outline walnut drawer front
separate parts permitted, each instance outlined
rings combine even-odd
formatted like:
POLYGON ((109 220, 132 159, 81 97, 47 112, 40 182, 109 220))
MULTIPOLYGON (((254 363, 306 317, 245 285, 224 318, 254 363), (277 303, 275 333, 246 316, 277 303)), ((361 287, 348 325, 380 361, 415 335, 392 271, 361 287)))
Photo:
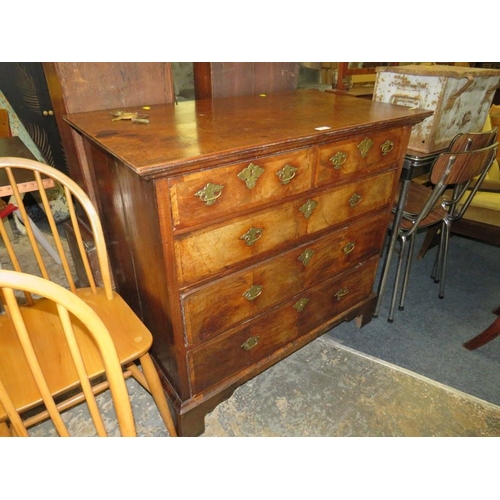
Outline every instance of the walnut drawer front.
POLYGON ((352 184, 340 186, 288 202, 222 223, 212 225, 177 237, 174 243, 178 278, 182 286, 193 283, 203 278, 211 277, 222 270, 244 262, 253 257, 297 240, 297 239, 348 221, 358 216, 387 207, 392 201, 391 196, 395 171, 387 171, 374 178, 368 178, 352 184))
POLYGON ((188 352, 188 363, 191 374, 192 388, 195 395, 274 353, 281 348, 332 318, 339 315, 365 298, 370 294, 379 256, 375 256, 341 275, 337 276, 303 292, 281 306, 270 310, 241 327, 227 332, 195 348, 188 352))
POLYGON ((373 216, 291 250, 244 270, 212 282, 196 289, 182 297, 182 305, 187 343, 193 345, 205 341, 243 321, 247 320, 330 277, 334 276, 380 252, 384 237, 387 219, 386 214, 378 214, 373 216))
POLYGON ((311 187, 314 153, 312 149, 302 149, 290 153, 265 157, 228 166, 214 168, 168 179, 169 189, 172 202, 172 214, 174 226, 179 228, 192 226, 219 217, 266 202, 284 198, 307 190, 311 187))
POLYGON ((315 181, 316 185, 322 185, 334 182, 339 182, 354 178, 358 178, 363 175, 383 170, 399 159, 402 152, 401 147, 404 129, 398 128, 360 136, 321 146, 319 150, 318 168, 315 181))

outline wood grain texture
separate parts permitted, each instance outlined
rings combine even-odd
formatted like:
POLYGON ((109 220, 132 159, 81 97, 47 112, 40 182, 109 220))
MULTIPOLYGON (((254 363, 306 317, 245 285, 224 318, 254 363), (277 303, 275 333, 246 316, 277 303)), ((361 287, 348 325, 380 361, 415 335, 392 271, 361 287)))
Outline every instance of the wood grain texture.
MULTIPOLYGON (((376 102, 358 100, 350 97, 328 94, 314 90, 301 90, 294 92, 281 92, 264 96, 242 96, 233 98, 184 102, 154 106, 148 111, 150 124, 135 124, 128 121, 113 122, 109 110, 80 114, 72 114, 68 119, 72 126, 115 155, 140 175, 149 178, 186 172, 240 160, 246 157, 258 158, 287 149, 302 147, 350 137, 380 128, 391 128, 416 123, 429 116, 430 112, 376 102), (325 126, 330 128, 324 130, 315 130, 325 126)), ((130 111, 142 111, 140 105, 126 109, 130 111)))
POLYGON ((362 266, 362 270, 356 269, 331 279, 298 295, 291 300, 276 308, 268 311, 243 327, 231 330, 198 348, 193 349, 188 357, 192 373, 194 393, 197 393, 229 377, 238 371, 264 359, 295 339, 319 326, 366 297, 370 294, 375 273, 378 258, 374 257, 362 266), (256 338, 256 346, 248 350, 242 348, 243 344, 251 338, 256 338), (307 303, 301 312, 294 307, 300 299, 306 299, 307 303), (339 291, 342 296, 338 298, 339 291))
POLYGON ((281 302, 286 297, 295 295, 332 275, 336 275, 350 267, 354 263, 363 261, 376 254, 381 246, 386 224, 386 214, 377 214, 322 237, 266 260, 256 265, 192 290, 183 297, 183 312, 187 337, 190 344, 195 345, 216 335, 226 328, 257 315, 281 302), (248 300, 244 295, 247 290, 254 285, 262 286, 261 294, 253 300, 248 300), (311 258, 304 264, 303 256, 306 252, 311 258))
POLYGON ((228 266, 242 265, 270 252, 285 249, 287 245, 326 229, 363 215, 370 211, 380 209, 388 205, 391 200, 394 171, 389 171, 375 178, 370 178, 351 184, 344 185, 277 205, 269 209, 233 218, 229 221, 223 221, 189 233, 177 239, 175 245, 177 268, 180 283, 186 285, 215 275, 228 266), (262 229, 262 235, 253 245, 249 245, 241 238, 252 228, 262 229), (309 200, 318 203, 309 218, 300 211, 309 200), (360 197, 360 202, 351 208, 350 199, 356 195, 360 197), (372 189, 375 184, 378 189, 372 189))
POLYGON ((212 62, 198 63, 194 62, 193 67, 196 100, 245 95, 251 95, 297 89, 299 67, 298 63, 282 62, 212 62))
POLYGON ((237 386, 342 321, 356 319, 360 327, 372 319, 376 296, 371 290, 412 125, 429 116, 427 112, 314 91, 274 92, 264 97, 251 95, 151 106, 149 125, 113 121, 108 109, 71 115, 66 119, 81 136, 106 207, 104 218, 119 286, 154 334, 153 350, 164 386, 174 400, 179 434, 192 435, 203 431, 203 415, 228 396, 237 386), (346 146, 352 158, 338 172, 328 159, 339 145, 346 146), (208 206, 197 193, 210 183, 224 186, 208 206), (263 169, 250 188, 239 174, 253 165, 263 169), (288 184, 281 183, 276 172, 288 164, 299 168, 288 184), (358 143, 367 137, 374 142, 366 156, 359 157, 358 143), (299 258, 306 249, 315 251, 310 263, 305 266, 299 258), (254 285, 264 286, 251 301, 243 295, 254 285), (302 315, 293 307, 301 298, 309 298, 302 315), (245 240, 247 232, 258 229, 254 242, 245 240), (393 146, 383 155, 381 145, 391 139, 393 146))

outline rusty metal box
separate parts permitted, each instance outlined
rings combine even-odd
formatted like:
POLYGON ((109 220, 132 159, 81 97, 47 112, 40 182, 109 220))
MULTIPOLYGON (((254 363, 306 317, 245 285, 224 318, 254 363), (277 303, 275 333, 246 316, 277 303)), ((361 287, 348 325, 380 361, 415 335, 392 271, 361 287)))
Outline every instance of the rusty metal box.
POLYGON ((412 64, 412 65, 389 67, 378 67, 373 98, 375 100, 410 107, 431 110, 435 113, 414 127, 410 136, 409 149, 424 153, 430 153, 445 149, 456 134, 463 132, 478 132, 482 130, 493 99, 494 93, 500 83, 500 70, 494 69, 471 68, 441 65, 426 65, 412 64))

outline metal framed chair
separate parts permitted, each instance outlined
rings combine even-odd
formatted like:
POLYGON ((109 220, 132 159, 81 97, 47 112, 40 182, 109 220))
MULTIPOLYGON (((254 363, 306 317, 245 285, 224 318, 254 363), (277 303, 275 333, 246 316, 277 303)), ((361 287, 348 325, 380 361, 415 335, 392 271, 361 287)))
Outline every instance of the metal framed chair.
MULTIPOLYGON (((484 131, 476 133, 462 133, 457 135, 450 144, 448 150, 452 152, 469 151, 486 147, 492 144, 497 140, 498 132, 497 127, 485 126, 484 131)), ((422 259, 430 248, 434 246, 438 241, 437 236, 440 230, 439 226, 435 226, 428 229, 417 258, 422 259)), ((482 190, 488 182, 488 178, 491 174, 492 168, 478 189, 478 192, 482 190)), ((461 221, 469 215, 464 213, 465 217, 460 218, 461 221)), ((469 206, 475 204, 474 198, 469 206)), ((435 273, 431 276, 436 280, 435 273)), ((496 164, 494 160, 493 165, 496 164)))
MULTIPOLYGON (((23 272, 63 287, 74 299, 74 303, 82 301, 85 305, 78 308, 94 314, 102 321, 115 347, 124 378, 133 377, 151 393, 170 435, 176 434, 172 416, 157 372, 149 353, 152 343, 152 335, 139 318, 112 286, 108 257, 102 227, 96 211, 89 198, 79 186, 62 172, 45 164, 28 159, 0 157, 0 169, 4 170, 9 181, 17 207, 25 225, 31 251, 31 258, 27 257, 26 249, 19 255, 0 217, 0 233, 6 248, 11 270, 15 272, 11 280, 23 272), (15 179, 17 169, 30 171, 38 188, 51 232, 51 239, 61 262, 60 266, 49 265, 45 262, 50 256, 39 244, 28 221, 28 216, 15 179), (44 184, 47 177, 63 186, 69 212, 69 216, 89 286, 78 287, 71 264, 72 260, 68 247, 63 242, 51 211, 44 184), (97 286, 88 258, 76 214, 76 206, 87 216, 95 244, 101 284, 97 286)), ((39 300, 28 287, 25 295, 26 305, 20 309, 22 317, 31 318, 27 324, 44 345, 46 350, 51 352, 55 348, 53 331, 61 331, 61 325, 55 326, 54 307, 49 308, 47 300, 39 300)), ((56 389, 50 393, 60 394, 78 384, 78 377, 74 369, 67 366, 68 354, 51 355, 51 375, 56 389)), ((85 365, 90 359, 91 369, 88 376, 94 381, 105 375, 106 370, 102 361, 95 361, 99 357, 90 349, 82 355, 85 365)), ((17 326, 9 316, 4 316, 0 325, 0 335, 12 335, 17 326)), ((0 378, 3 382, 8 375, 3 369, 15 365, 15 356, 0 360, 0 378)), ((85 315, 80 317, 81 324, 72 323, 76 330, 80 329, 88 322, 85 315)), ((27 401, 20 408, 31 407, 39 401, 27 401)), ((5 282, 6 287, 16 288, 16 281, 5 282)), ((2 339, 0 353, 6 352, 6 343, 2 339)), ((42 285, 33 278, 30 287, 42 285)), ((107 382, 102 383, 97 390, 107 389, 107 382)), ((7 307, 15 311, 12 300, 7 307)), ((126 433, 130 433, 130 426, 126 425, 126 433)), ((65 407, 73 403, 61 403, 65 407)), ((57 297, 50 296, 51 301, 57 297)))
POLYGON ((446 267, 449 244, 450 226, 452 222, 461 218, 468 207, 478 188, 491 166, 496 155, 498 142, 487 147, 469 151, 443 153, 436 158, 431 169, 430 178, 431 186, 420 185, 416 183, 412 184, 408 194, 400 227, 388 229, 398 231, 398 238, 401 247, 398 260, 388 321, 393 321, 403 263, 406 259, 404 275, 399 304, 399 310, 403 310, 408 284, 414 250, 415 240, 414 236, 417 230, 434 226, 439 226, 441 232, 438 256, 435 264, 434 279, 440 283, 439 294, 440 298, 444 298, 446 267), (446 191, 453 195, 444 197, 446 191), (466 200, 462 199, 467 192, 466 200), (456 209, 459 201, 460 208, 456 209))

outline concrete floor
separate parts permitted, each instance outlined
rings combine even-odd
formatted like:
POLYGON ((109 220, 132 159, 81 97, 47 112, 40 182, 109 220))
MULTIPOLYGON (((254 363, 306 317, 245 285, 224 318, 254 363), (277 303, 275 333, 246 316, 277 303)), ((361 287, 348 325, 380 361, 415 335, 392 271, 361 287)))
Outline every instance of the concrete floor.
POLYGON ((349 437, 492 436, 500 436, 500 408, 395 366, 367 356, 339 344, 330 338, 323 336, 239 388, 230 399, 219 406, 206 419, 206 436, 258 436, 349 437))

